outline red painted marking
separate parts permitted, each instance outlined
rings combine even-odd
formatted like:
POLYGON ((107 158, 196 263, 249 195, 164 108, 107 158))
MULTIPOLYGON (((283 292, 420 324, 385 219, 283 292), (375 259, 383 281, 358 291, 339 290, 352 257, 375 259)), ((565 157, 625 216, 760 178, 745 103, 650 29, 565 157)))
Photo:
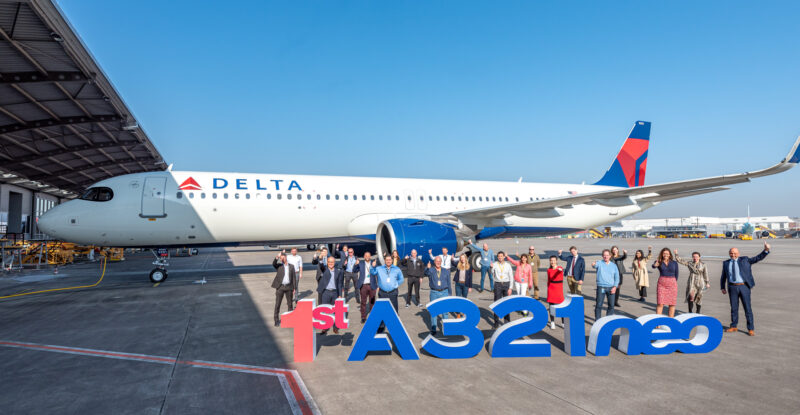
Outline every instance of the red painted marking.
POLYGON ((227 369, 237 371, 257 372, 282 376, 286 379, 294 397, 303 414, 313 415, 311 406, 305 397, 297 381, 294 371, 286 369, 269 368, 254 366, 198 361, 183 361, 172 358, 146 355, 104 351, 89 349, 74 348, 58 346, 0 341, 0 345, 10 346, 20 348, 60 352, 91 356, 118 358, 140 361, 150 361, 159 363, 180 364, 191 366, 221 369, 227 369))
POLYGON ((180 190, 202 190, 201 186, 191 177, 190 177, 184 181, 179 187, 180 190))

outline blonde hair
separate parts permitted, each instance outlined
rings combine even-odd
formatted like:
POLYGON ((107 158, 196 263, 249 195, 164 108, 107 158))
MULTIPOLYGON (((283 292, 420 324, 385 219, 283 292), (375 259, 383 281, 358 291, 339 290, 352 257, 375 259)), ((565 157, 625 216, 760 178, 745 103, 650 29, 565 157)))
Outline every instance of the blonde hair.
POLYGON ((471 267, 469 263, 469 259, 467 258, 466 254, 461 254, 459 257, 459 261, 456 267, 460 270, 470 270, 471 267), (466 260, 462 262, 461 259, 462 257, 466 259, 466 260))

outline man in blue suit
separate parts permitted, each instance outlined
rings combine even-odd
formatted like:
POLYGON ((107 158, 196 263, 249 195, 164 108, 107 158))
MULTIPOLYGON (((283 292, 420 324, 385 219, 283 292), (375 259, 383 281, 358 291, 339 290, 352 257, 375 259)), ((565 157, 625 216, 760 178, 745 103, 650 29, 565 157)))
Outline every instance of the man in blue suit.
MULTIPOLYGON (((325 304, 334 305, 336 298, 342 296, 344 279, 342 269, 336 266, 335 258, 331 256, 327 256, 327 264, 319 280, 317 290, 320 296, 320 304, 325 304)), ((339 330, 334 324, 333 332, 338 334, 339 330)), ((328 330, 326 329, 319 334, 326 335, 328 330)))
POLYGON ((770 253, 770 245, 765 242, 763 251, 758 255, 754 257, 739 256, 739 252, 737 248, 731 248, 729 252, 730 259, 723 262, 721 278, 721 288, 722 294, 729 294, 731 309, 731 324, 729 328, 724 331, 729 332, 736 332, 738 323, 738 311, 740 299, 745 311, 747 323, 748 335, 755 336, 754 332, 753 315, 751 307, 751 289, 756 285, 751 270, 751 265, 763 260, 770 253))

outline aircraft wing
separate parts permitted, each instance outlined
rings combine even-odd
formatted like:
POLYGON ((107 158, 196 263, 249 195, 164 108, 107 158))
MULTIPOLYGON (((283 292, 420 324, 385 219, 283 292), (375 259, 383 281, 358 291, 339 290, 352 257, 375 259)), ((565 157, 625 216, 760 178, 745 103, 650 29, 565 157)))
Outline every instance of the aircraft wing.
POLYGON ((645 186, 613 189, 589 193, 569 195, 536 201, 515 203, 498 206, 451 212, 450 214, 469 224, 472 218, 477 221, 508 216, 518 216, 532 218, 545 218, 563 216, 562 210, 571 208, 576 205, 587 204, 595 204, 611 207, 619 207, 650 202, 657 202, 725 190, 723 186, 750 181, 753 178, 771 175, 787 171, 800 162, 800 137, 798 137, 788 155, 776 165, 758 171, 681 181, 645 186))

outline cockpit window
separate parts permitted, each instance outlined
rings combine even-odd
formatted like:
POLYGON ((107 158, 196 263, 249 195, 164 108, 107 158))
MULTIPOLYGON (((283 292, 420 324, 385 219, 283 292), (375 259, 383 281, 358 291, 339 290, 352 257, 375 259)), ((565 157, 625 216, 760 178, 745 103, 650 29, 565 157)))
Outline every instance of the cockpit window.
POLYGON ((82 200, 103 202, 111 200, 113 197, 113 192, 111 188, 105 187, 94 187, 86 190, 80 198, 82 200))

